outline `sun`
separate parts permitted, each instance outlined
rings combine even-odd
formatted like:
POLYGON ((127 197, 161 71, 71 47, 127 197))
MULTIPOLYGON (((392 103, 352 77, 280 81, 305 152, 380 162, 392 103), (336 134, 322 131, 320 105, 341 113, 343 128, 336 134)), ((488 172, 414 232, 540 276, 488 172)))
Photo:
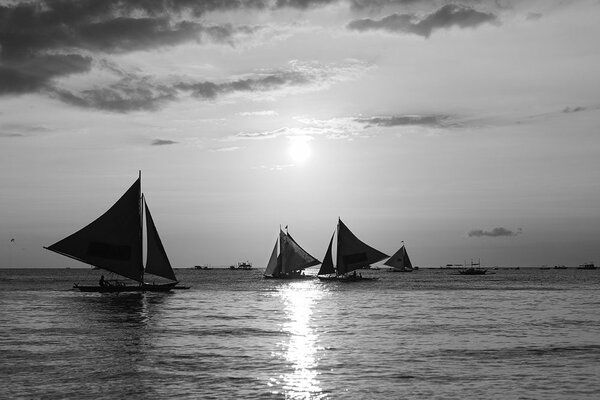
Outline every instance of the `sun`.
POLYGON ((311 154, 311 150, 306 138, 292 138, 288 149, 291 159, 297 164, 303 164, 309 159, 311 154))

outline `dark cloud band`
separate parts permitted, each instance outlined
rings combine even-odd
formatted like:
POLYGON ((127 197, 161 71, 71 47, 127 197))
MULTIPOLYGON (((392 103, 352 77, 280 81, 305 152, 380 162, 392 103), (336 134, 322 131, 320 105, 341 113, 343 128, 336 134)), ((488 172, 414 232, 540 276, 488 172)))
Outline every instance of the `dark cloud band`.
POLYGON ((522 233, 522 229, 520 227, 516 232, 502 227, 497 227, 488 231, 480 229, 472 230, 468 232, 468 237, 513 237, 518 235, 522 233))
POLYGON ((428 38, 434 30, 453 27, 468 28, 473 28, 487 22, 491 23, 497 21, 497 17, 493 13, 480 12, 470 7, 454 4, 448 4, 431 13, 419 18, 416 14, 393 14, 379 20, 367 19, 361 19, 350 22, 347 26, 348 29, 359 31, 382 30, 395 33, 410 34, 414 34, 428 38))

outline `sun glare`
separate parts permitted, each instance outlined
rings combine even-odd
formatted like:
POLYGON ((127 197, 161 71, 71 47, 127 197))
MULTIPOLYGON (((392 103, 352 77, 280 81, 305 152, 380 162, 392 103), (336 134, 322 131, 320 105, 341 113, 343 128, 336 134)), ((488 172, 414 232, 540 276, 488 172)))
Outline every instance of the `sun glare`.
POLYGON ((307 161, 311 154, 310 147, 307 142, 307 139, 303 138, 295 138, 291 140, 288 151, 290 156, 294 163, 299 164, 303 164, 307 161))

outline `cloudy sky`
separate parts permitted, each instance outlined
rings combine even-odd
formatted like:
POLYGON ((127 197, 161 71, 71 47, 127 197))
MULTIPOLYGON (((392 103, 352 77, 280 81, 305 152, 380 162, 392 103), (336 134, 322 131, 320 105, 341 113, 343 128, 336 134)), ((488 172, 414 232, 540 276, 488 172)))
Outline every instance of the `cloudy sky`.
POLYGON ((575 265, 588 261, 600 262, 600 1, 466 0, 210 0, 206 1, 76 0, 19 1, 0 0, 0 266, 77 266, 81 264, 42 249, 87 224, 111 206, 142 172, 142 186, 173 265, 180 267, 202 264, 225 265, 248 259, 260 268, 266 264, 281 223, 314 256, 322 258, 339 216, 359 238, 392 255, 404 240, 415 265, 434 266, 480 258, 485 265, 575 265))

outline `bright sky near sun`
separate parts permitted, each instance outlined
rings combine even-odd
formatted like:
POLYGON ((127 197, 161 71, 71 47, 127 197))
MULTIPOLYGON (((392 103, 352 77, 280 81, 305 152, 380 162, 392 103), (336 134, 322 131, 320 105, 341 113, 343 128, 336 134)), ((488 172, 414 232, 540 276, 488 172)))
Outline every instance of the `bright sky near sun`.
POLYGON ((42 249, 81 228, 108 209, 142 172, 142 186, 172 265, 186 268, 199 264, 228 265, 247 259, 264 268, 281 224, 309 252, 321 260, 339 217, 364 242, 391 255, 405 242, 414 265, 435 266, 481 258, 482 264, 506 266, 575 265, 600 259, 600 131, 600 1, 283 0, 201 1, 0 1, 0 267, 83 266, 79 263, 42 249))

